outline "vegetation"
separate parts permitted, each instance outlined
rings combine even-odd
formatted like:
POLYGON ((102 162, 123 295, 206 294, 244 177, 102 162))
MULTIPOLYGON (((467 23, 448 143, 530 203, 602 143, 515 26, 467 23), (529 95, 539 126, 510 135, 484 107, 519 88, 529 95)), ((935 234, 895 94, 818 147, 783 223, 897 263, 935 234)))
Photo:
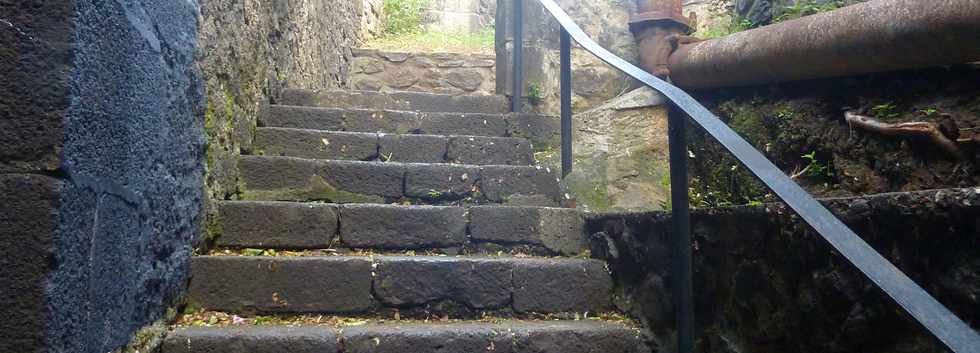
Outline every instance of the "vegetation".
POLYGON ((826 164, 819 161, 816 155, 816 150, 809 153, 800 156, 809 163, 804 169, 805 173, 810 176, 819 178, 832 177, 833 173, 831 172, 831 168, 826 164))
POLYGON ((493 54, 495 29, 491 27, 477 33, 420 31, 380 37, 365 43, 365 47, 370 48, 384 50, 419 51, 424 52, 447 52, 493 54))
POLYGON ((422 30, 422 16, 423 10, 429 1, 426 0, 383 0, 384 22, 384 33, 387 35, 392 35, 396 36, 400 35, 420 33, 422 30))
POLYGON ((733 21, 725 26, 706 28, 699 30, 692 35, 699 38, 707 39, 718 38, 727 36, 731 34, 741 32, 756 27, 758 25, 747 19, 733 19, 733 21))
POLYGON ((383 0, 383 35, 366 43, 365 47, 383 50, 474 53, 493 54, 495 30, 492 26, 477 33, 469 33, 462 31, 427 31, 424 27, 424 10, 429 4, 429 0, 383 0))
POLYGON ((772 23, 775 23, 795 19, 819 13, 835 10, 843 6, 843 1, 832 1, 821 4, 816 2, 815 0, 800 0, 792 5, 785 7, 783 14, 775 18, 772 23))

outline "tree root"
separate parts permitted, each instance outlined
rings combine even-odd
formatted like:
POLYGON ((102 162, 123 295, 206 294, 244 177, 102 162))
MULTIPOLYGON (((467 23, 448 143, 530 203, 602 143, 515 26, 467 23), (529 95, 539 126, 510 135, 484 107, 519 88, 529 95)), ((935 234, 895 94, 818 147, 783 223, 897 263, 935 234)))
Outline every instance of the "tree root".
POLYGON ((851 126, 888 136, 911 137, 922 137, 934 143, 937 147, 961 160, 966 159, 966 155, 959 147, 956 141, 952 140, 945 135, 936 124, 929 122, 913 122, 899 123, 895 124, 882 122, 868 116, 860 115, 856 112, 852 111, 848 111, 844 113, 846 122, 851 126))

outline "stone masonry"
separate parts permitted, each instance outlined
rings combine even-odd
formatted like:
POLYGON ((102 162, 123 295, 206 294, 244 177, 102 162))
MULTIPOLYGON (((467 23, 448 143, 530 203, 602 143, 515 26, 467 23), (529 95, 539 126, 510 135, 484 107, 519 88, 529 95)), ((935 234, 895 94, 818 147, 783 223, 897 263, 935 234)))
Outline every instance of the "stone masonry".
POLYGON ((388 52, 370 49, 354 49, 351 73, 351 87, 358 90, 381 91, 399 90, 404 91, 415 91, 448 94, 492 94, 494 90, 495 69, 494 56, 478 54, 388 52))
POLYGON ((321 352, 475 352, 479 351, 573 353, 598 352, 649 353, 640 329, 629 320, 583 319, 615 317, 613 280, 604 262, 590 258, 583 213, 570 207, 553 169, 533 164, 533 143, 549 143, 556 127, 535 128, 537 121, 554 121, 551 117, 507 114, 507 99, 494 95, 451 95, 417 92, 319 91, 284 90, 279 104, 263 108, 251 151, 239 158, 239 199, 216 202, 218 211, 207 234, 208 244, 191 262, 187 318, 164 339, 162 353, 266 351, 321 352), (271 315, 307 315, 335 323, 261 326, 251 324, 271 315), (195 321, 194 315, 219 315, 237 315, 239 322, 195 321))

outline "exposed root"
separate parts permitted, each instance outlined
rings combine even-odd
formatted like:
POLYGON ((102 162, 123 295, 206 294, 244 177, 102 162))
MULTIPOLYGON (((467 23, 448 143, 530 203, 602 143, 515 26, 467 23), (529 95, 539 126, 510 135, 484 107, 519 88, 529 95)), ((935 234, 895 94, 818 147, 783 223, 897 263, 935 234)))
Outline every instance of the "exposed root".
POLYGON ((895 124, 882 122, 868 116, 860 115, 854 111, 848 111, 844 114, 846 120, 850 126, 855 127, 888 136, 911 137, 922 137, 932 142, 941 149, 959 159, 966 159, 965 154, 954 141, 947 137, 936 124, 929 122, 913 122, 899 123, 895 124))

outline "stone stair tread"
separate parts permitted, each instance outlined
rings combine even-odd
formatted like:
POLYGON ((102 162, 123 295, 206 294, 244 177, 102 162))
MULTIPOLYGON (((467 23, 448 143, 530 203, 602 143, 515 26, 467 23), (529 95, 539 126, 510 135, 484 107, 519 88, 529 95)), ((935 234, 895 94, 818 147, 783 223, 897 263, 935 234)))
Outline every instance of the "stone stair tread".
POLYGON ((557 177, 552 170, 536 166, 478 165, 417 163, 346 161, 264 156, 241 156, 239 160, 241 190, 244 200, 284 201, 327 201, 337 203, 388 203, 406 199, 422 201, 460 201, 498 203, 517 205, 556 206, 560 204, 563 196, 560 190, 557 177))
POLYGON ((460 257, 436 256, 378 256, 251 257, 247 256, 197 256, 192 259, 188 300, 195 308, 240 313, 334 313, 345 314, 374 312, 382 308, 422 308, 431 309, 430 305, 448 302, 476 311, 499 311, 525 313, 601 312, 611 308, 612 280, 602 260, 576 258, 460 257))
POLYGON ((557 145, 559 137, 559 118, 552 116, 529 114, 438 112, 420 112, 386 109, 337 108, 279 105, 267 105, 259 115, 259 127, 282 127, 334 131, 395 133, 409 134, 455 135, 505 137, 523 137, 540 146, 557 145))
POLYGON ((291 249, 316 249, 339 248, 397 250, 415 250, 492 246, 486 248, 494 249, 522 245, 550 254, 563 255, 579 255, 589 249, 583 214, 577 210, 565 208, 495 206, 412 206, 377 204, 334 204, 250 201, 218 201, 218 227, 220 235, 215 239, 215 245, 224 248, 291 249))
POLYGON ((482 165, 532 165, 534 161, 532 146, 528 140, 521 138, 454 135, 400 134, 356 132, 270 127, 257 128, 253 149, 263 155, 319 159, 399 162, 414 163, 448 163, 482 165))
POLYGON ((509 101, 507 97, 500 95, 454 95, 409 91, 388 91, 384 92, 351 90, 339 90, 318 92, 301 89, 285 89, 280 96, 280 103, 289 105, 376 109, 392 109, 412 111, 435 112, 501 113, 508 113, 509 101))
POLYGON ((206 353, 282 352, 305 353, 362 353, 407 352, 430 353, 457 352, 564 353, 631 353, 648 352, 639 330, 626 324, 593 320, 524 321, 519 320, 505 320, 493 323, 474 321, 443 323, 402 323, 398 322, 338 328, 327 326, 240 326, 218 327, 181 327, 168 334, 162 345, 162 353, 206 353))

